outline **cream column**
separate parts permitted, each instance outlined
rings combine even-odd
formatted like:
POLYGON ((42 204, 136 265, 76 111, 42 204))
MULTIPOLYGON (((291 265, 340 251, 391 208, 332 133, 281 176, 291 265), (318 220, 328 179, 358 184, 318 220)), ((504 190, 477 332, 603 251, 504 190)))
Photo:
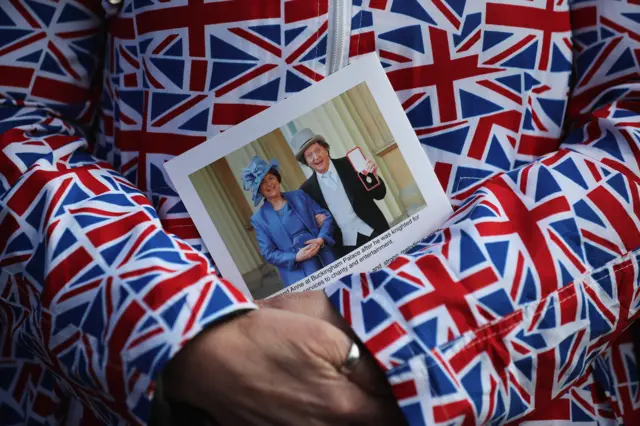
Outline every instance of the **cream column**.
POLYGON ((231 255, 241 273, 245 274, 259 268, 264 262, 257 247, 257 243, 245 227, 240 210, 233 200, 216 172, 215 163, 193 174, 190 178, 208 213, 231 255))

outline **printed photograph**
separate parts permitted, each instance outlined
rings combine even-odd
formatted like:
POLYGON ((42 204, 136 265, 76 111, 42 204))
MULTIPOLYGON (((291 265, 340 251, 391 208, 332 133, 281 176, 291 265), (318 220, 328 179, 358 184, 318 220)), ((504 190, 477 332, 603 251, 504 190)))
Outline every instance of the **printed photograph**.
POLYGON ((261 299, 301 282, 371 243, 425 208, 427 203, 366 82, 362 82, 338 96, 189 175, 197 195, 252 295, 256 299, 261 299))

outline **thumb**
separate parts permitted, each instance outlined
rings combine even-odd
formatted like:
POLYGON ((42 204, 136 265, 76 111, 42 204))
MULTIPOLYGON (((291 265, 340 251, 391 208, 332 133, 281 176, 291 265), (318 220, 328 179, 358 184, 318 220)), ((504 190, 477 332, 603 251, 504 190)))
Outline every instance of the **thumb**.
POLYGON ((345 392, 340 396, 349 399, 352 404, 368 408, 364 410, 359 410, 360 413, 367 412, 367 417, 358 419, 368 424, 374 424, 370 422, 375 420, 375 424, 400 426, 405 424, 404 417, 398 407, 386 377, 371 355, 362 348, 360 360, 351 371, 345 371, 345 362, 354 341, 345 333, 333 326, 328 324, 323 333, 324 337, 317 339, 319 344, 324 350, 319 354, 324 360, 334 366, 338 372, 344 379, 342 387, 345 392))

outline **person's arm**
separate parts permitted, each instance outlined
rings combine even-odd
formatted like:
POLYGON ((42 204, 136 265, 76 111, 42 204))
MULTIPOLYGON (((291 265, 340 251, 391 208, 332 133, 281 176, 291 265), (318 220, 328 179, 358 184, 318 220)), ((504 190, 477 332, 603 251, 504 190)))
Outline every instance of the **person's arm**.
POLYGON ((335 242, 333 238, 333 234, 335 226, 335 222, 332 215, 328 210, 324 209, 310 196, 307 193, 303 192, 302 193, 311 212, 313 217, 320 214, 324 215, 324 219, 320 227, 320 231, 318 237, 323 239, 324 243, 329 246, 333 246, 335 242))
MULTIPOLYGON (((636 319, 640 269, 640 138, 640 77, 637 63, 629 69, 608 73, 581 66, 576 69, 574 90, 568 108, 568 120, 572 128, 560 150, 510 172, 497 174, 459 197, 464 203, 441 229, 379 272, 349 276, 327 290, 328 297, 383 367, 410 425, 444 424, 454 420, 469 424, 520 422, 533 412, 547 409, 552 399, 571 388, 595 359, 636 319)), ((577 63, 595 50, 606 53, 610 61, 637 50, 640 46, 628 33, 618 33, 575 55, 577 63)), ((618 7, 637 14, 640 7, 601 0, 576 3, 573 7, 597 18, 618 22, 618 7)), ((640 26, 629 19, 624 23, 637 34, 640 26)))
POLYGON ((296 257, 296 252, 286 252, 279 249, 271 239, 268 232, 265 228, 265 224, 256 218, 252 218, 251 222, 256 234, 256 238, 260 249, 260 253, 265 260, 270 264, 290 270, 298 268, 296 257))
MULTIPOLYGON (((58 37, 51 28, 42 28, 39 34, 48 36, 68 75, 54 75, 41 69, 39 63, 14 60, 34 51, 23 39, 5 40, 0 58, 0 252, 1 284, 0 305, 10 308, 12 314, 0 327, 0 345, 6 349, 5 358, 15 351, 22 360, 32 356, 34 366, 50 369, 67 395, 75 394, 99 424, 146 422, 153 393, 153 381, 182 346, 208 326, 233 313, 251 310, 255 307, 234 286, 218 277, 205 256, 183 241, 165 231, 150 201, 107 163, 89 155, 87 136, 97 104, 96 89, 102 85, 99 79, 106 18, 99 2, 78 2, 66 0, 58 6, 73 8, 86 16, 64 24, 65 35, 82 34, 85 43, 76 45, 74 37, 58 37)), ((2 11, 18 18, 15 29, 34 34, 29 22, 37 21, 36 15, 28 21, 20 17, 29 11, 31 4, 3 1, 2 11)), ((31 398, 16 393, 17 407, 31 398)), ((55 385, 43 383, 46 392, 53 391, 55 385)))
MULTIPOLYGON (((145 389, 181 347, 205 327, 234 312, 253 309, 254 305, 229 283, 217 277, 206 257, 176 237, 165 232, 156 213, 147 198, 106 163, 86 153, 87 141, 77 128, 42 105, 25 106, 5 99, 0 104, 0 153, 0 263, 15 279, 25 297, 19 307, 20 312, 39 312, 43 319, 24 329, 24 337, 44 350, 33 351, 81 398, 92 401, 130 423, 145 421, 152 394, 145 389), (94 354, 105 362, 94 362, 90 373, 76 365, 75 357, 65 356, 71 351, 94 354), (69 349, 57 350, 63 335, 69 337, 69 349), (220 300, 216 303, 204 303, 214 297, 220 300)), ((98 418, 107 421, 96 411, 98 418)))

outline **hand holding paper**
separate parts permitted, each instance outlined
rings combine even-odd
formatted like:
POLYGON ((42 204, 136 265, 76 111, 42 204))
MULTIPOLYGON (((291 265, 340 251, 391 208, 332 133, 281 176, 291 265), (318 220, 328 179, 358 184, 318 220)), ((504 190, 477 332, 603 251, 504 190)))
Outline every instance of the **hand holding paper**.
POLYGON ((364 173, 369 166, 369 162, 364 155, 362 151, 358 146, 348 152, 347 156, 351 162, 355 170, 360 173, 364 173))
POLYGON ((281 425, 308 425, 327 426, 353 424, 363 425, 402 424, 402 417, 395 423, 389 416, 399 415, 393 397, 385 398, 365 392, 357 383, 373 383, 376 370, 359 369, 351 380, 340 372, 352 341, 344 332, 322 320, 282 310, 265 308, 254 311, 213 327, 186 345, 170 363, 166 371, 167 395, 170 399, 187 403, 204 410, 222 426, 274 424, 281 425), (380 419, 392 421, 380 423, 380 419))
POLYGON ((372 174, 377 175, 377 166, 375 162, 371 160, 366 158, 360 148, 356 148, 348 152, 347 156, 351 162, 354 168, 357 172, 365 175, 372 174))
MULTIPOLYGON (((282 310, 321 320, 334 326, 341 330, 355 342, 359 339, 344 319, 335 309, 323 291, 308 291, 301 293, 290 293, 263 300, 257 302, 260 307, 282 310)), ((359 366, 348 378, 368 394, 378 396, 383 404, 382 415, 374 424, 383 425, 404 426, 406 422, 397 405, 393 396, 391 388, 382 371, 370 353, 363 348, 364 354, 359 366)))
POLYGON ((364 169, 362 173, 365 175, 372 174, 377 175, 377 166, 372 160, 368 160, 366 164, 366 169, 364 169))

